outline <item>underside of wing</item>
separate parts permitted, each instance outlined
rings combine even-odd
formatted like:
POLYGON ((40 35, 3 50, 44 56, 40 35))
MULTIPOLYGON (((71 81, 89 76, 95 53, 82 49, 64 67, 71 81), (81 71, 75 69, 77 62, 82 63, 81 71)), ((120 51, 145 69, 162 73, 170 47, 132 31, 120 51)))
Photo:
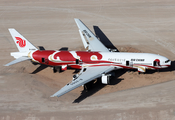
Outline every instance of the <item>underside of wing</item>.
POLYGON ((55 97, 55 96, 59 97, 67 93, 68 92, 69 92, 76 88, 89 82, 97 78, 102 76, 102 74, 105 74, 115 69, 115 67, 111 66, 99 66, 97 67, 93 67, 83 68, 79 74, 77 74, 77 75, 71 82, 66 85, 53 95, 50 97, 55 97))
POLYGON ((109 52, 108 48, 105 47, 97 38, 91 31, 81 20, 77 19, 75 19, 75 21, 79 29, 79 31, 83 44, 86 50, 87 49, 91 51, 96 51, 109 52))

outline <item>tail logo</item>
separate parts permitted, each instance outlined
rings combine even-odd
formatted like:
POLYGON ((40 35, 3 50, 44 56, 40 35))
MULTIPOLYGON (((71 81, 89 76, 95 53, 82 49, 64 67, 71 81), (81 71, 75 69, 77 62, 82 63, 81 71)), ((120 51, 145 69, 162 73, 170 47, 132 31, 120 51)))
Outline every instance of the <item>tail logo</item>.
POLYGON ((15 37, 17 41, 16 40, 17 45, 18 43, 20 47, 25 47, 26 45, 26 41, 22 39, 19 37, 15 37))

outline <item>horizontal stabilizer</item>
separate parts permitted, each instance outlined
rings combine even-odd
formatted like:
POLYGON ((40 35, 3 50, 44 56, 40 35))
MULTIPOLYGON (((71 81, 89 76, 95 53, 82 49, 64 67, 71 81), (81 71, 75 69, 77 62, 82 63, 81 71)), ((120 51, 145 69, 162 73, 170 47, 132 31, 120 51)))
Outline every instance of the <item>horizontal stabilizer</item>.
POLYGON ((17 63, 31 59, 32 58, 26 57, 19 57, 21 58, 16 59, 5 65, 3 66, 9 66, 17 63))

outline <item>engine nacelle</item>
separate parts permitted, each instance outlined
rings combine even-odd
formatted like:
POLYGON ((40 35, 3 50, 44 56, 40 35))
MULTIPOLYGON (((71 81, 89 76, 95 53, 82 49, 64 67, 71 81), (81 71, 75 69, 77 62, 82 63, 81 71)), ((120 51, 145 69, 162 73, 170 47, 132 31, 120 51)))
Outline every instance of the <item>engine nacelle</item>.
POLYGON ((110 78, 111 74, 102 74, 101 80, 102 84, 110 84, 110 78))
POLYGON ((77 79, 78 78, 78 74, 74 74, 76 75, 73 75, 73 79, 77 79))

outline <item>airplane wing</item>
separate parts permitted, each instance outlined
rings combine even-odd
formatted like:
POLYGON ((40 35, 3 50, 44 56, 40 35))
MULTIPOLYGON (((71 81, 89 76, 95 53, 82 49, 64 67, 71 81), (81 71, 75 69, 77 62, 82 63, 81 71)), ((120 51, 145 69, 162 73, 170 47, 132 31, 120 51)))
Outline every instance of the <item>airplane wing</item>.
POLYGON ((57 92, 50 97, 55 97, 55 96, 59 97, 67 93, 68 92, 69 92, 76 88, 89 82, 101 76, 103 76, 101 75, 109 72, 115 69, 117 69, 113 66, 100 66, 96 67, 93 67, 83 68, 77 77, 75 78, 69 83, 62 88, 57 92))
POLYGON ((75 17, 75 21, 79 29, 79 31, 83 44, 86 50, 88 47, 88 50, 93 51, 98 51, 109 52, 109 51, 97 38, 85 24, 79 19, 76 19, 75 17))

